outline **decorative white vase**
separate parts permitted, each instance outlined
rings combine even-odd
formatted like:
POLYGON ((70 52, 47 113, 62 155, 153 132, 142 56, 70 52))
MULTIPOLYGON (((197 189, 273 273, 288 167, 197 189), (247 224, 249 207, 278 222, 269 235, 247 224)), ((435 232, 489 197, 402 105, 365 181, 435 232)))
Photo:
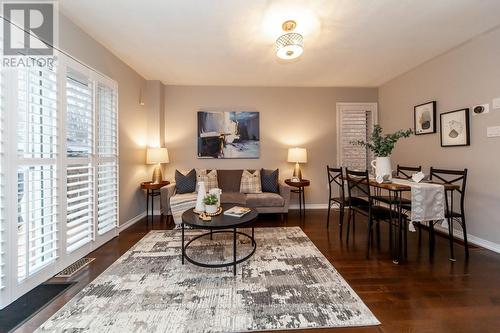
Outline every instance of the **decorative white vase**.
POLYGON ((198 192, 196 204, 195 209, 198 212, 204 212, 205 210, 205 205, 203 201, 206 195, 206 190, 205 183, 203 182, 199 182, 198 185, 198 192))
POLYGON ((205 205, 205 212, 208 214, 214 214, 216 213, 218 209, 218 205, 216 204, 214 205, 205 205))
POLYGON ((392 180, 392 172, 391 161, 390 156, 388 157, 376 157, 376 160, 371 161, 371 166, 374 168, 376 177, 387 177, 388 175, 388 180, 392 180))

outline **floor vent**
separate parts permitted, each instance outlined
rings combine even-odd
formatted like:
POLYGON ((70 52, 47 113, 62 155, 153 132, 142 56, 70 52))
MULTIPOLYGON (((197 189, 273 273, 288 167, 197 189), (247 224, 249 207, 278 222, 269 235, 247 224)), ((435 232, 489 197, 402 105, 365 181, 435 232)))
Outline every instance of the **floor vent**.
POLYGON ((83 258, 78 260, 57 274, 55 277, 60 278, 67 278, 71 277, 81 270, 93 261, 96 259, 94 258, 83 258))

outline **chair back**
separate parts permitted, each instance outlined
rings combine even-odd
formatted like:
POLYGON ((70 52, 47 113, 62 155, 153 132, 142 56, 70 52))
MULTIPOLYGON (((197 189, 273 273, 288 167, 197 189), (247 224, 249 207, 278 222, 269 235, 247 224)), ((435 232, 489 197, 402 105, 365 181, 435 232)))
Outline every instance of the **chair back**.
POLYGON ((343 171, 342 167, 334 168, 336 167, 329 167, 327 164, 327 170, 328 180, 329 190, 330 200, 334 197, 333 188, 334 186, 338 186, 339 190, 339 196, 343 202, 344 199, 345 201, 345 187, 343 175, 343 171))
POLYGON ((416 167, 406 166, 402 166, 398 164, 397 167, 397 174, 396 172, 397 177, 403 177, 407 179, 411 179, 413 173, 421 172, 422 168, 421 166, 416 167))
MULTIPOLYGON (((460 195, 460 205, 463 212, 464 207, 465 193, 467 181, 467 175, 468 171, 467 168, 460 170, 438 169, 431 167, 430 170, 430 179, 435 180, 437 179, 445 184, 457 185, 461 186, 456 190, 460 195)), ((453 205, 453 196, 454 191, 450 189, 451 199, 451 205, 453 205)), ((448 196, 447 196, 446 204, 448 205, 448 196)), ((451 210, 453 210, 453 206, 452 206, 451 210)))
POLYGON ((352 199, 354 197, 358 197, 360 196, 367 197, 370 208, 372 204, 372 199, 370 191, 368 170, 362 171, 358 171, 350 170, 346 167, 346 175, 348 191, 350 205, 353 206, 352 199))

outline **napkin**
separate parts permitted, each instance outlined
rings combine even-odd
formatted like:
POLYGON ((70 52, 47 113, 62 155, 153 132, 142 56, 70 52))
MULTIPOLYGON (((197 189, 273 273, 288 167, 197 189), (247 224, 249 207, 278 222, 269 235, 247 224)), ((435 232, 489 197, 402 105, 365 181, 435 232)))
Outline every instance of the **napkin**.
POLYGON ((412 176, 412 180, 417 183, 418 183, 424 179, 425 178, 425 174, 424 173, 420 171, 421 172, 414 173, 412 176))

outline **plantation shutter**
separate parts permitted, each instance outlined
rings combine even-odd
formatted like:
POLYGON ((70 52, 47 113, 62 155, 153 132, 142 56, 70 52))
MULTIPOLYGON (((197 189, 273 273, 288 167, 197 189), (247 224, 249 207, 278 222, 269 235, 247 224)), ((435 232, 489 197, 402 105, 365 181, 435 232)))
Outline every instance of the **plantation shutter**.
POLYGON ((347 109, 340 112, 340 165, 341 165, 350 169, 365 170, 369 167, 369 163, 371 160, 371 153, 364 147, 352 145, 351 141, 361 140, 366 141, 370 133, 373 126, 372 115, 370 111, 358 110, 349 110, 347 109))
POLYGON ((97 104, 98 124, 98 142, 97 146, 98 152, 97 181, 97 194, 98 198, 97 209, 97 233, 101 235, 117 227, 118 223, 118 159, 117 110, 116 93, 115 88, 99 82, 97 86, 97 104))
POLYGON ((92 82, 82 74, 68 68, 66 76, 66 153, 67 157, 66 180, 67 213, 66 226, 66 250, 71 252, 91 242, 93 238, 94 194, 93 188, 94 180, 91 159, 93 151, 93 89, 92 82))
MULTIPOLYGON (((6 282, 5 265, 6 260, 5 249, 6 232, 5 209, 5 189, 4 166, 4 161, 5 157, 4 152, 4 105, 4 92, 5 90, 3 86, 4 83, 3 70, 0 74, 0 297, 2 291, 5 287, 6 282)), ((0 44, 2 41, 0 38, 0 44)))
POLYGON ((57 99, 57 76, 55 67, 26 67, 18 70, 17 132, 17 150, 19 163, 17 169, 17 220, 18 280, 21 281, 56 259, 57 253, 57 232, 58 180, 56 166, 58 130, 57 99))

